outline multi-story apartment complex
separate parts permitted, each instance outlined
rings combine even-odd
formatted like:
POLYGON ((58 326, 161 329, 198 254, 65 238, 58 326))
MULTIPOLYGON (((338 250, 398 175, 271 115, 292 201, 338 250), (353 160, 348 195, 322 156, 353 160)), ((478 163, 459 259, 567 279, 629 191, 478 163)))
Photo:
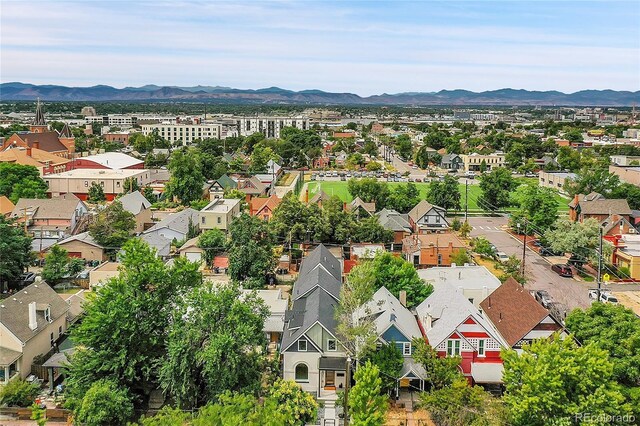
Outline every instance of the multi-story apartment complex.
POLYGON ((138 120, 137 116, 116 114, 111 114, 107 115, 89 116, 85 117, 85 124, 96 124, 112 126, 125 127, 131 127, 136 126, 138 120))
POLYGON ((238 129, 238 133, 243 136, 248 136, 258 132, 264 134, 266 138, 279 138, 281 130, 286 127, 294 127, 302 130, 306 130, 310 128, 309 122, 309 118, 305 116, 289 117, 280 117, 272 116, 270 117, 263 116, 259 117, 235 117, 236 125, 238 129))
POLYGON ((77 169, 45 176, 45 182, 48 186, 47 194, 51 197, 57 197, 63 194, 71 193, 82 200, 87 200, 89 189, 94 182, 98 183, 103 189, 106 199, 110 201, 125 191, 125 178, 135 179, 141 187, 151 182, 150 174, 149 170, 141 169, 77 169))
POLYGON ((183 123, 171 123, 163 122, 161 123, 146 124, 142 125, 142 132, 145 136, 150 134, 157 130, 160 137, 172 143, 180 141, 184 144, 190 143, 197 139, 203 139, 207 138, 220 139, 224 137, 223 128, 222 124, 218 123, 191 124, 183 123))

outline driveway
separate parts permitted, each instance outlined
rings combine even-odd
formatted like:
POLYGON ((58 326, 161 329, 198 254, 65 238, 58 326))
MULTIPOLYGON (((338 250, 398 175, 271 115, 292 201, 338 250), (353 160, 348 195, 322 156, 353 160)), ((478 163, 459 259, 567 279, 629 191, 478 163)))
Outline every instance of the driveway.
MULTIPOLYGON (((525 275, 527 280, 525 287, 530 290, 544 289, 553 297, 554 301, 564 304, 571 310, 575 308, 585 308, 590 306, 590 301, 588 297, 588 289, 594 287, 594 283, 589 283, 561 277, 551 270, 551 265, 541 256, 534 251, 527 247, 525 264, 526 270, 525 275)), ((469 223, 474 227, 471 236, 482 236, 495 245, 499 251, 503 251, 508 255, 514 255, 521 260, 523 244, 509 235, 504 229, 508 223, 508 219, 504 217, 469 217, 469 223)))

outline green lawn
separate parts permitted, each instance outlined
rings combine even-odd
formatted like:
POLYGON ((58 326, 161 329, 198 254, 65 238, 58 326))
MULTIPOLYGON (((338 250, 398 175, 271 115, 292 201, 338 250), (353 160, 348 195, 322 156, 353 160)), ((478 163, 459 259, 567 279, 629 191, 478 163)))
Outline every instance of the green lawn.
MULTIPOLYGON (((346 181, 312 181, 308 183, 309 195, 310 199, 320 188, 329 195, 335 195, 345 202, 350 202, 353 197, 349 194, 346 181)), ((481 191, 478 184, 468 185, 469 211, 478 211, 482 210, 476 202, 481 195, 481 191)), ((560 212, 567 212, 569 208, 567 204, 569 200, 557 194, 556 199, 558 200, 560 212)), ((426 198, 428 191, 429 183, 415 183, 420 192, 420 196, 422 199, 426 198)), ((465 201, 465 184, 459 184, 459 189, 462 196, 461 203, 464 209, 465 201)), ((406 182, 387 182, 387 185, 392 188, 398 185, 406 185, 406 182)))

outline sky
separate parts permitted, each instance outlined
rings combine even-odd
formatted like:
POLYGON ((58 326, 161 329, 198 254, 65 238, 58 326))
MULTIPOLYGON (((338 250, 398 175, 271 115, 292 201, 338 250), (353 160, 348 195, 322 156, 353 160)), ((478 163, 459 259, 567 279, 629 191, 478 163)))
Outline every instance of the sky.
POLYGON ((276 86, 293 90, 315 89, 368 95, 386 93, 438 91, 444 89, 492 90, 502 88, 572 92, 585 89, 640 90, 640 1, 456 1, 385 2, 381 1, 248 1, 106 1, 0 0, 0 81, 75 86, 109 85, 117 87, 151 84, 185 86, 205 85, 252 89, 276 86))

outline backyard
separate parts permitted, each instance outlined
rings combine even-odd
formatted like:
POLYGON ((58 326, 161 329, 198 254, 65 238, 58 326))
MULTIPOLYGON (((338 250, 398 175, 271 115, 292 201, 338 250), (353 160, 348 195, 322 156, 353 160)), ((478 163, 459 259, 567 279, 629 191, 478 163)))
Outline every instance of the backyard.
MULTIPOLYGON (((335 195, 345 202, 351 201, 353 197, 348 193, 347 181, 312 181, 308 183, 310 199, 320 188, 330 196, 335 195)), ((469 211, 483 211, 478 205, 478 200, 481 195, 481 190, 478 184, 468 185, 468 207, 469 211)), ((558 194, 556 196, 559 206, 559 212, 568 212, 568 199, 558 194)), ((420 199, 426 198, 428 191, 429 183, 415 183, 420 193, 420 199)), ((465 203, 465 184, 459 184, 459 188, 461 195, 461 202, 463 210, 465 203)), ((399 185, 406 185, 406 183, 400 182, 386 182, 391 189, 399 185)))

